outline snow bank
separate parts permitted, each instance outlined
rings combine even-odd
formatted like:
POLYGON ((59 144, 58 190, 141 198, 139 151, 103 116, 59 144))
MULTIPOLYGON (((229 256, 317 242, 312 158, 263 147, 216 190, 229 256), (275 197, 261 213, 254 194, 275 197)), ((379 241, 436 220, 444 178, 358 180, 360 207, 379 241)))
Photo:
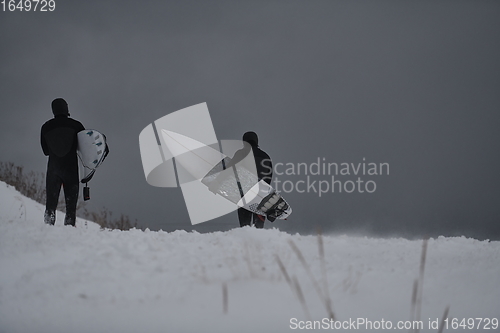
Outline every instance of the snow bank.
MULTIPOLYGON (((336 235, 324 237, 326 282, 322 278, 322 261, 318 253, 318 238, 314 236, 291 235, 275 229, 259 230, 248 227, 206 234, 181 231, 167 232, 100 230, 94 223, 78 220, 77 228, 62 226, 63 215, 59 213, 57 226, 43 225, 43 207, 19 194, 11 187, 0 182, 0 332, 291 332, 293 327, 304 326, 328 317, 324 302, 324 289, 328 289, 336 319, 342 322, 361 320, 391 321, 394 331, 398 322, 410 320, 413 284, 419 273, 422 242, 402 239, 377 239, 336 235), (287 282, 277 262, 278 256, 289 276, 298 282, 305 299, 304 305, 287 282), (309 275, 290 245, 291 241, 299 248, 323 294, 319 297, 309 275), (227 314, 224 310, 224 285, 227 289, 227 314)), ((471 238, 441 238, 429 240, 423 287, 422 313, 423 331, 438 331, 428 329, 428 322, 441 317, 446 306, 450 306, 449 318, 500 318, 499 262, 500 256, 500 242, 477 241, 471 238)), ((363 325, 359 331, 368 331, 363 325)))

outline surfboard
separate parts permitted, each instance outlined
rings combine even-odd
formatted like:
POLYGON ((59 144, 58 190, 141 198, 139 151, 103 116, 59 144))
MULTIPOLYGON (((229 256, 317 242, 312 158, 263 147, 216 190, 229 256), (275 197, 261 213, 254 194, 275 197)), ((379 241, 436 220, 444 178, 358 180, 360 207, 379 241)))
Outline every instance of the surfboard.
POLYGON ((212 192, 219 195, 241 207, 254 213, 274 219, 287 219, 293 211, 287 201, 266 182, 258 179, 253 158, 253 153, 248 154, 247 159, 233 164, 231 158, 225 155, 218 150, 196 140, 178 133, 162 129, 161 134, 168 148, 172 153, 178 163, 195 179, 200 181, 212 192))
POLYGON ((108 154, 109 150, 106 141, 106 136, 97 130, 87 129, 77 133, 78 144, 77 148, 77 152, 83 167, 83 171, 81 177, 81 183, 86 183, 91 180, 96 170, 102 163, 108 154))

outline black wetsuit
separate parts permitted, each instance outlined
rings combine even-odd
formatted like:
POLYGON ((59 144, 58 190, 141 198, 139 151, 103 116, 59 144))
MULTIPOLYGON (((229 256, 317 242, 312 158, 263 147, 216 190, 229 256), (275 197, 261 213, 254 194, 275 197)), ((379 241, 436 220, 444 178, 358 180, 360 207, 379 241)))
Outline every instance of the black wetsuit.
MULTIPOLYGON (((250 143, 254 157, 256 165, 258 180, 264 180, 266 183, 271 184, 272 176, 272 161, 268 154, 259 148, 256 142, 258 140, 256 136, 254 140, 249 140, 246 142, 250 143)), ((238 216, 241 227, 254 224, 256 228, 263 228, 265 219, 265 217, 251 212, 243 208, 238 208, 238 216)), ((244 159, 249 153, 249 149, 243 148, 236 152, 232 159, 233 163, 235 164, 244 159)))
POLYGON ((66 212, 65 225, 75 225, 76 217, 76 209, 78 198, 79 184, 78 161, 76 152, 77 148, 77 133, 85 128, 81 123, 71 118, 66 115, 60 114, 45 123, 41 129, 41 144, 44 154, 49 157, 48 161, 46 179, 46 201, 45 222, 49 224, 55 224, 55 212, 57 207, 61 186, 63 186, 66 206, 66 212))

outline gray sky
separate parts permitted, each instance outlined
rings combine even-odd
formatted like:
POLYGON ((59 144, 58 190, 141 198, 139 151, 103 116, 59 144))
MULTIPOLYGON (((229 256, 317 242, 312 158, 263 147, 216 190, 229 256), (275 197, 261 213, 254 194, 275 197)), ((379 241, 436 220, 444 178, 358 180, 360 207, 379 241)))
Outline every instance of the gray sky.
MULTIPOLYGON (((378 187, 374 193, 308 193, 283 193, 294 209, 291 219, 267 224, 291 232, 313 233, 319 225, 325 232, 414 237, 463 234, 471 237, 500 239, 499 173, 500 153, 500 3, 495 1, 102 1, 69 2, 56 0, 56 12, 0 12, 0 104, 1 110, 0 137, 1 161, 12 161, 30 170, 45 171, 46 160, 39 146, 39 127, 52 116, 49 103, 58 96, 68 100, 71 115, 89 128, 96 128, 107 135, 111 153, 91 182, 90 210, 105 206, 118 215, 122 213, 138 220, 140 226, 155 230, 192 229, 180 189, 151 187, 146 183, 139 154, 138 134, 145 126, 168 113, 202 102, 207 102, 218 139, 239 139, 246 130, 257 131, 262 148, 270 154, 275 163, 314 163, 319 157, 329 163, 390 163, 390 175, 361 175, 363 181, 373 180, 378 187)), ((193 228, 200 231, 225 230, 238 225, 236 212, 193 228)), ((278 180, 294 182, 307 179, 304 175, 281 175, 278 180)), ((358 176, 338 176, 337 181, 356 181, 358 176)), ((330 180, 330 175, 311 176, 315 180, 330 180)))

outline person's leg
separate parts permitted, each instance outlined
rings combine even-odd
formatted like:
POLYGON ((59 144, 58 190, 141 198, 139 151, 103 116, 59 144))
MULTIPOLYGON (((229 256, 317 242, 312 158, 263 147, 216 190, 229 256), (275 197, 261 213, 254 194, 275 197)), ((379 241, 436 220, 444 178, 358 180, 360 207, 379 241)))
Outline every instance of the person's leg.
POLYGON ((265 217, 257 214, 253 214, 253 218, 254 224, 256 228, 262 228, 264 227, 265 217))
POLYGON ((56 174, 50 170, 47 170, 46 181, 46 208, 44 218, 45 223, 53 225, 55 224, 55 218, 56 220, 55 212, 57 207, 62 181, 60 177, 56 174))
POLYGON ((76 178, 74 174, 70 177, 67 177, 63 183, 66 207, 66 215, 64 225, 70 225, 75 226, 76 220, 76 211, 78 200, 79 183, 78 178, 78 174, 76 174, 76 178))
POLYGON ((239 208, 238 211, 238 216, 240 224, 240 227, 249 226, 251 225, 253 216, 252 218, 253 213, 245 209, 241 208, 239 208))

